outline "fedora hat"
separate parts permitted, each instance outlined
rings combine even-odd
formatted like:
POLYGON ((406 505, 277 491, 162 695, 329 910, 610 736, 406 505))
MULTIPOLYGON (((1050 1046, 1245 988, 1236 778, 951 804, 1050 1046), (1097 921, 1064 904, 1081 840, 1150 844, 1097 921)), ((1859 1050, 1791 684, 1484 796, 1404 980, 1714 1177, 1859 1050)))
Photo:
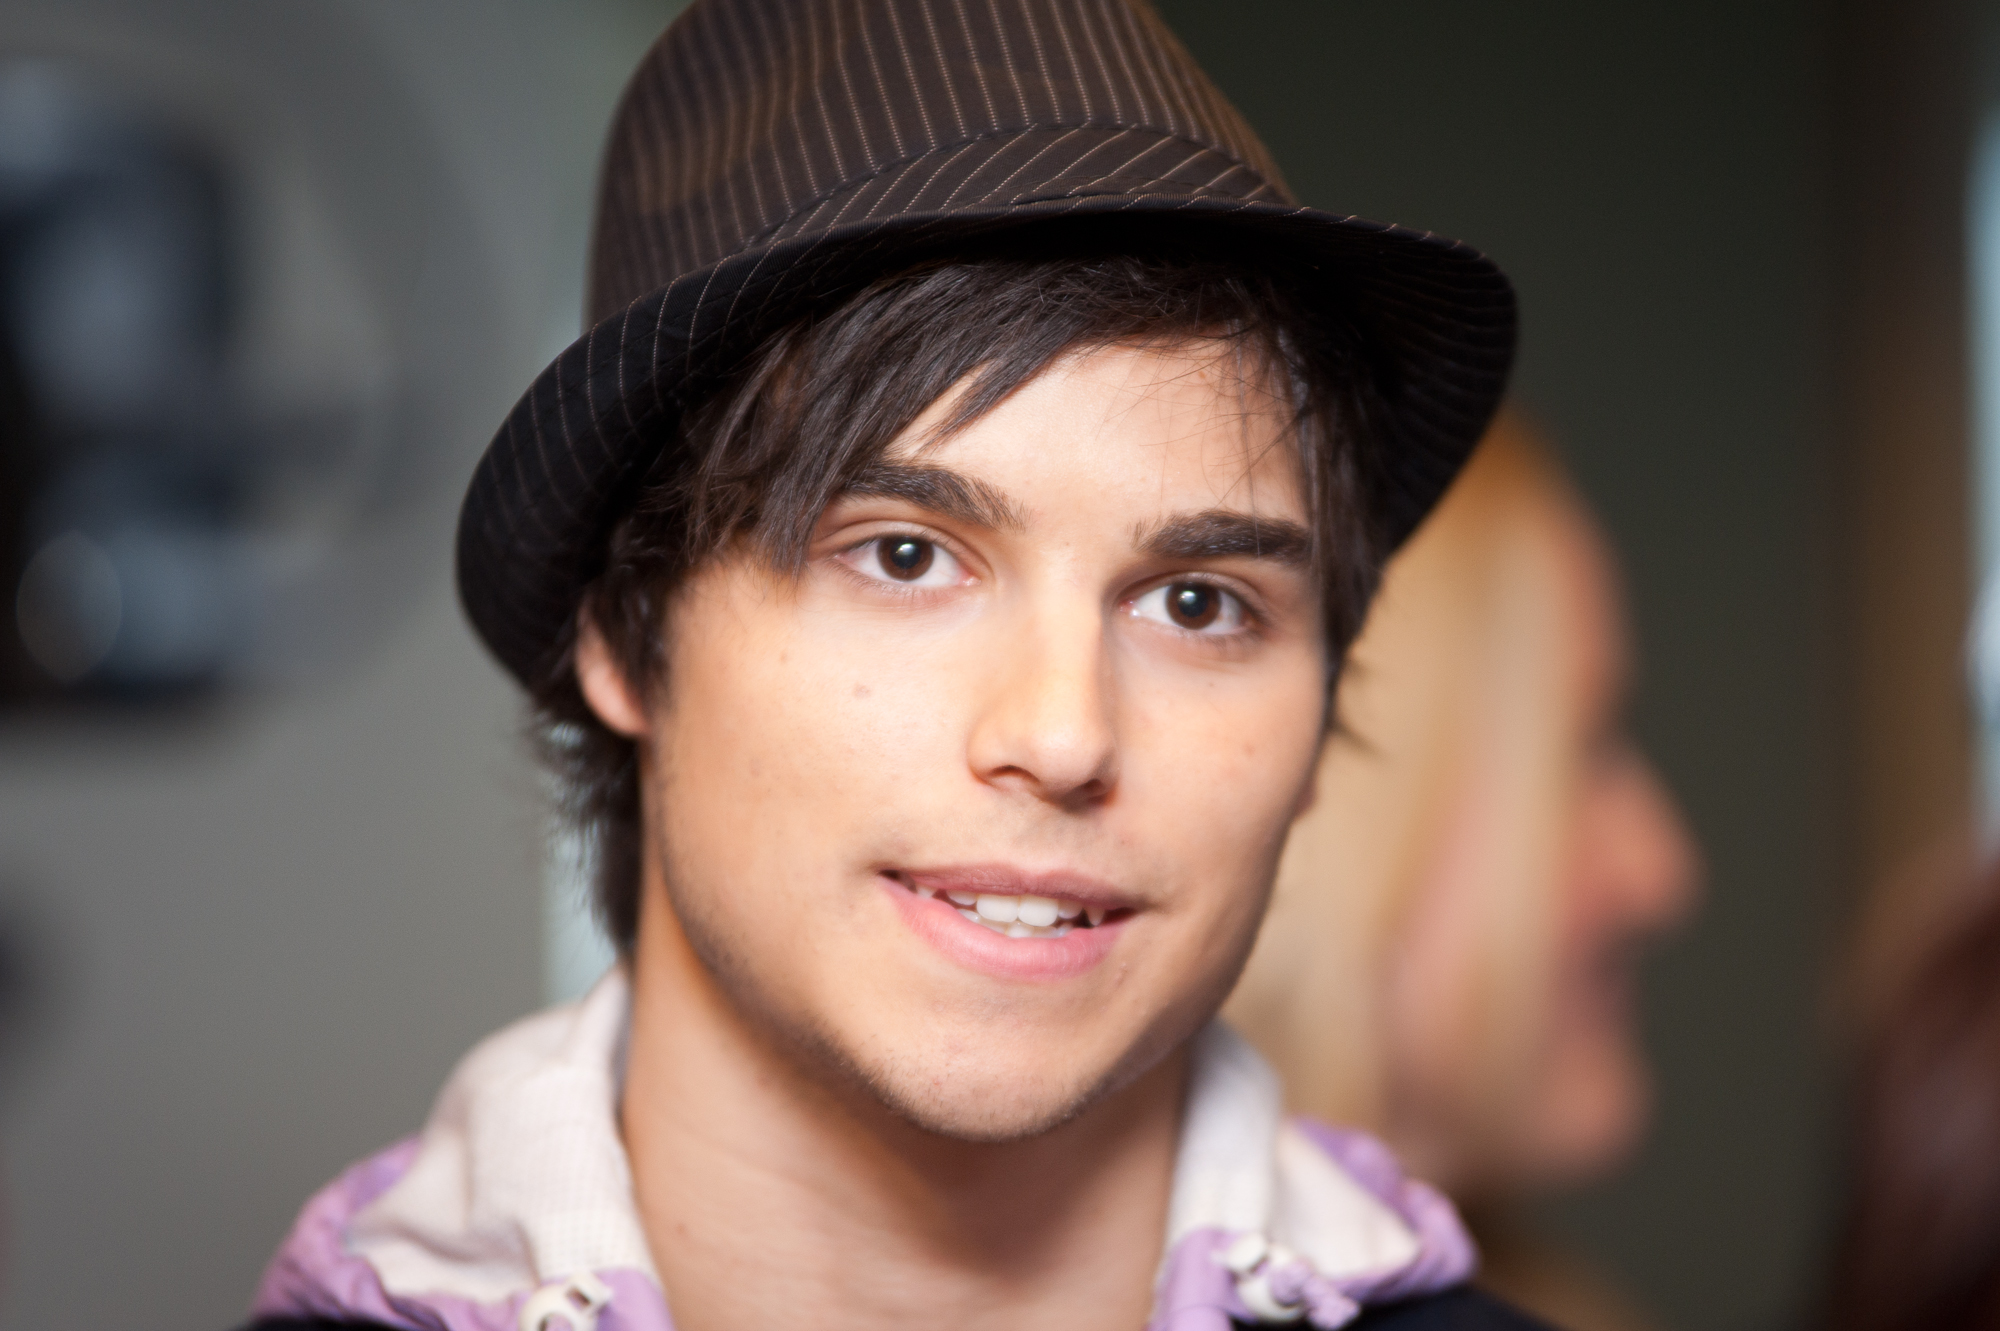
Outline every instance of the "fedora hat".
POLYGON ((1370 421, 1370 510, 1393 547, 1427 514, 1481 434, 1501 394, 1516 338, 1514 293, 1498 267, 1471 247, 1430 234, 1299 206, 1256 137, 1143 0, 696 0, 648 52, 618 107, 604 163, 589 276, 589 329, 533 382, 479 461, 461 512, 456 551, 459 594, 474 626, 501 662, 531 687, 559 660, 581 592, 600 571, 609 531, 675 437, 680 412, 740 366, 744 353, 781 324, 916 256, 974 247, 1030 229, 1130 237, 1136 247, 1165 230, 1314 282, 1359 332, 1381 417, 1370 421))

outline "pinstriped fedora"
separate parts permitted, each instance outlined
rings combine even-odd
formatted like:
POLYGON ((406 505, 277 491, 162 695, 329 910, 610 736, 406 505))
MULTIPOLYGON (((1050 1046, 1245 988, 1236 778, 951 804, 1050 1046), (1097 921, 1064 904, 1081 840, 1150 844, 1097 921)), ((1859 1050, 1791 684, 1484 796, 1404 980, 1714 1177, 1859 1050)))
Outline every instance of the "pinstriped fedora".
POLYGON ((1025 228, 1143 237, 1178 229, 1254 264, 1279 263, 1321 285, 1363 335, 1384 419, 1371 422, 1372 446, 1389 451, 1369 503, 1393 545, 1432 507, 1484 429, 1502 390, 1516 340, 1514 293, 1493 262, 1457 241, 1297 205, 1262 145, 1143 0, 696 0, 647 54, 618 108, 604 164, 589 281, 589 330, 535 380, 478 463, 461 515, 457 543, 458 589, 472 623, 501 662, 531 687, 559 660, 581 592, 600 571, 610 529, 673 440, 681 412, 724 379, 763 335, 890 267, 1025 228))

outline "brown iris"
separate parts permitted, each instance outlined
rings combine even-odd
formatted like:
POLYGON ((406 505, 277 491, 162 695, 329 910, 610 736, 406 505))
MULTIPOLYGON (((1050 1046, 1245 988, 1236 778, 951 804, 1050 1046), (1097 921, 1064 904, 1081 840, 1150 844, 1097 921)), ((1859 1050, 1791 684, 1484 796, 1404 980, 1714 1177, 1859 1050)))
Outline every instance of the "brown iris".
POLYGON ((1167 610, 1170 618, 1177 626, 1192 630, 1202 629, 1213 623, 1220 613, 1222 594, 1217 589, 1201 584, 1182 583, 1170 586, 1166 593, 1167 610))
POLYGON ((928 571, 934 561, 935 547, 931 542, 909 537, 885 537, 878 544, 878 559, 885 573, 896 580, 913 581, 928 571))

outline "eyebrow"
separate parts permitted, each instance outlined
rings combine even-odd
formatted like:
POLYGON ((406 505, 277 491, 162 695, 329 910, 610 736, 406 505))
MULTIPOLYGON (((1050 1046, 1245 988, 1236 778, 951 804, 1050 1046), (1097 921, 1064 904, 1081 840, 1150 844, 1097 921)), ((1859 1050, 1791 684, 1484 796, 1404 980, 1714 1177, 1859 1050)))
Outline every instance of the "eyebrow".
MULTIPOLYGON (((1258 558, 1296 568, 1310 564, 1311 538, 1307 528, 1290 520, 1257 516, 1227 509, 1212 509, 1172 517, 1136 534, 1134 543, 1147 554, 1159 559, 1258 558)), ((990 483, 940 467, 880 462, 868 465, 843 488, 843 494, 901 499, 948 519, 995 530, 1023 531, 1027 521, 1018 503, 990 483)))
POLYGON ((877 462, 866 467, 843 488, 843 494, 902 499, 945 518, 994 530, 1022 530, 1027 523, 1018 503, 989 483, 942 468, 877 462))
POLYGON ((1148 554, 1165 559, 1191 559, 1245 557, 1268 560, 1292 567, 1305 567, 1310 563, 1311 535, 1302 525, 1282 518, 1260 517, 1232 510, 1213 509, 1172 517, 1138 534, 1136 543, 1148 554))

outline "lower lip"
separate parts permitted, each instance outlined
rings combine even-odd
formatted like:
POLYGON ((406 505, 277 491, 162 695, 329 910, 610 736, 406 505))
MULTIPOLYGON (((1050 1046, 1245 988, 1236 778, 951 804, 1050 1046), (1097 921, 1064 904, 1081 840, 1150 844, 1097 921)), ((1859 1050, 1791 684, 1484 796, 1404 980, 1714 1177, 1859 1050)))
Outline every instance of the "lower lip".
POLYGON ((1020 981, 1051 981, 1076 977, 1096 967, 1109 953, 1127 920, 1120 917, 1095 927, 1075 927, 1060 938, 1010 938, 968 920, 943 896, 925 898, 892 878, 882 877, 879 881, 891 895, 909 928, 945 957, 963 967, 999 978, 1020 981))

